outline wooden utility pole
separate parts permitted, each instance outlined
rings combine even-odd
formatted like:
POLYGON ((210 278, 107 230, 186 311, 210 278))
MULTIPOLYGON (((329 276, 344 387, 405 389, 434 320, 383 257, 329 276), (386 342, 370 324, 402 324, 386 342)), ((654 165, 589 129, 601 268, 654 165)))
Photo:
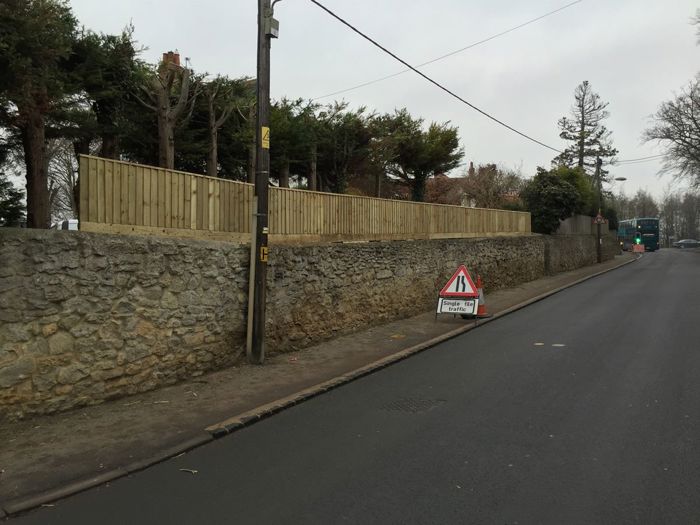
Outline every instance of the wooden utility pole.
POLYGON ((254 284, 252 336, 248 358, 251 363, 263 364, 265 356, 264 340, 265 334, 266 280, 268 256, 268 195, 270 160, 269 156, 270 140, 269 120, 270 116, 270 49, 271 39, 278 36, 278 23, 272 16, 271 0, 258 0, 258 43, 257 66, 257 98, 255 195, 257 199, 257 216, 255 236, 255 248, 251 265, 254 269, 254 284))

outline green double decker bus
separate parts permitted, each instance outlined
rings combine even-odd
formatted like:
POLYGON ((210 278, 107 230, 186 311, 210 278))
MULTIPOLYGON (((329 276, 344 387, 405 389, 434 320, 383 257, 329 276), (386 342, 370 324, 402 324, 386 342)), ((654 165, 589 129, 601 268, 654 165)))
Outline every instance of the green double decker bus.
POLYGON ((644 245, 645 251, 655 251, 660 248, 659 239, 659 218, 636 218, 632 219, 620 221, 618 225, 617 235, 623 250, 630 251, 633 245, 638 244, 644 245))

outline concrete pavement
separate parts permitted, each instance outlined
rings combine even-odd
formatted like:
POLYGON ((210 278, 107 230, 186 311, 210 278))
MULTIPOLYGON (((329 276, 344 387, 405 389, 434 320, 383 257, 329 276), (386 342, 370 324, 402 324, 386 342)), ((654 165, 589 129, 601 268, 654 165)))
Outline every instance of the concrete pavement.
MULTIPOLYGON (((205 443, 275 412, 420 351, 474 327, 474 322, 446 316, 436 319, 432 311, 421 315, 335 339, 302 351, 274 356, 262 367, 245 365, 218 372, 157 391, 125 398, 63 414, 3 425, 0 431, 0 507, 9 514, 17 513, 136 471, 205 443)), ((552 276, 517 287, 487 294, 489 311, 499 316, 599 273, 633 261, 633 256, 626 254, 606 263, 552 276)))

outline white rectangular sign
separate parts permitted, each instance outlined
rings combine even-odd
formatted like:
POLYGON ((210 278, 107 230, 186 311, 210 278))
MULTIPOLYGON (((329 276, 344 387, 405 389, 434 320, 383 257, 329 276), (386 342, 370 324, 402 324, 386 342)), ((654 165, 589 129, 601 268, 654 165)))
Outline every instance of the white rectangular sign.
POLYGON ((437 313, 467 314, 476 316, 478 304, 478 299, 457 299, 439 298, 437 313))

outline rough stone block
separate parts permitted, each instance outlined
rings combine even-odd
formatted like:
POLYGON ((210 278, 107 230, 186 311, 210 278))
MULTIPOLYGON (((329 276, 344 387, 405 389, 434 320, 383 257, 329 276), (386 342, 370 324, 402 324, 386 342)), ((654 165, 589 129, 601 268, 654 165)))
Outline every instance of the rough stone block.
POLYGON ((11 364, 0 367, 0 387, 4 388, 8 388, 18 384, 30 377, 36 368, 36 364, 34 358, 25 356, 20 358, 11 364))
POLYGON ((179 307, 178 297, 172 292, 166 290, 163 294, 161 300, 161 307, 167 309, 175 309, 179 307))
POLYGON ((48 342, 45 338, 40 336, 27 344, 27 352, 36 356, 42 356, 49 355, 49 346, 48 342))
POLYGON ((91 374, 91 378, 98 381, 104 381, 115 378, 120 377, 124 375, 124 367, 116 367, 112 368, 99 370, 94 370, 91 374))
POLYGON ((77 383, 81 380, 89 376, 90 374, 88 367, 80 363, 75 363, 58 370, 58 382, 63 385, 73 385, 77 383))

